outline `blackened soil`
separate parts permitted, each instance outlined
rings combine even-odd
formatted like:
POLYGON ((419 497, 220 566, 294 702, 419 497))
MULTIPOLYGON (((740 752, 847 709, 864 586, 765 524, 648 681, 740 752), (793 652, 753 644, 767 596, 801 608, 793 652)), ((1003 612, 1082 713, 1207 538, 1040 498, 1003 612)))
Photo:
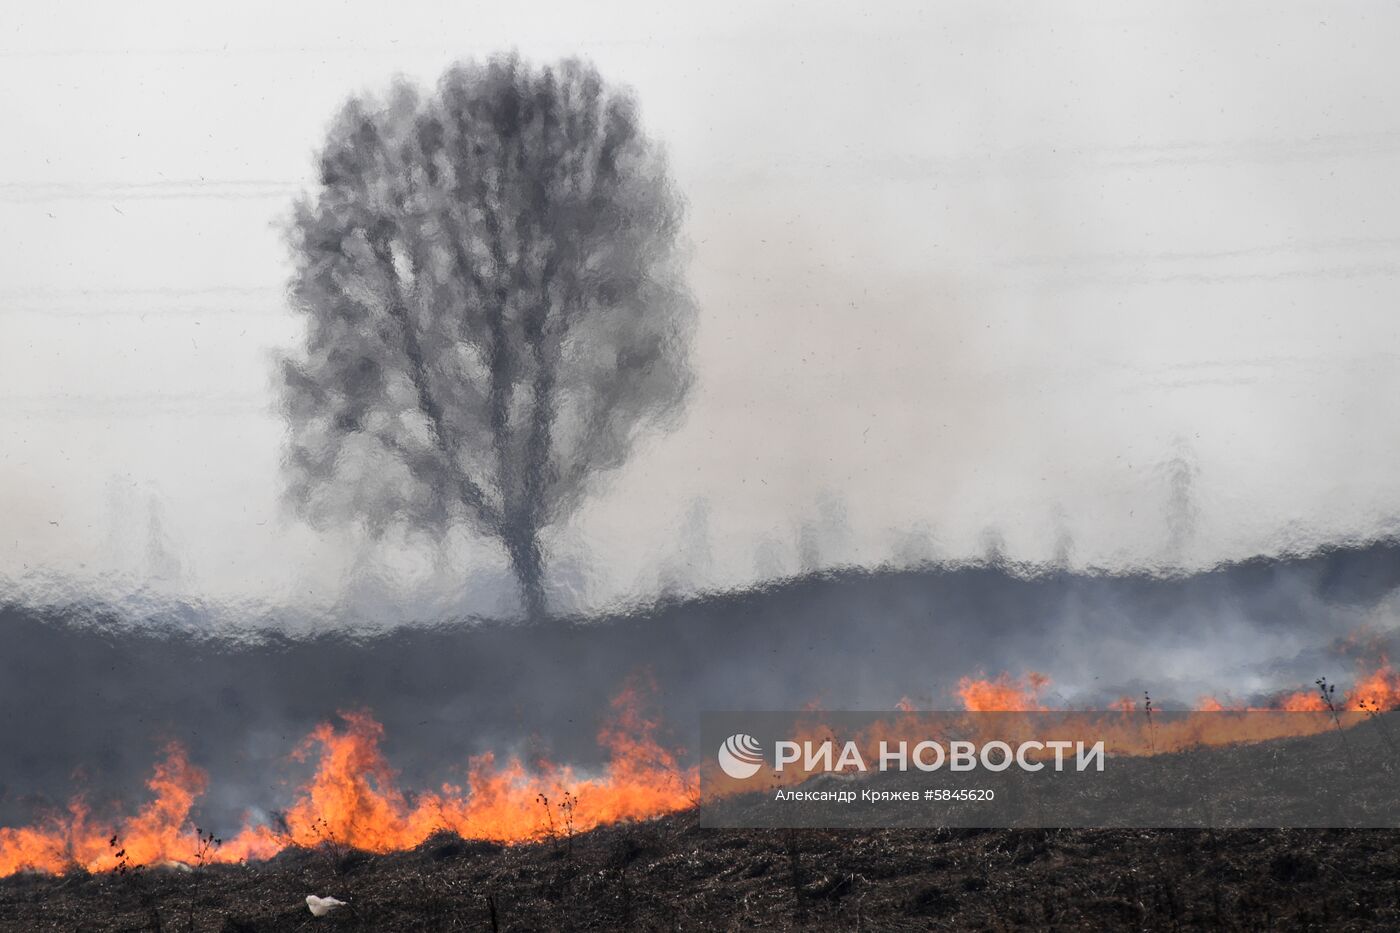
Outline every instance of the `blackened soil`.
POLYGON ((644 824, 617 826, 534 845, 505 848, 438 836, 411 852, 380 856, 324 850, 292 850, 267 863, 203 868, 196 871, 145 870, 124 876, 11 877, 0 881, 0 931, 200 931, 204 933, 271 933, 275 931, 627 930, 1218 929, 1400 930, 1400 832, 1387 830, 1073 831, 1016 830, 740 831, 701 829, 689 813, 644 824), (312 918, 304 902, 309 893, 337 896, 351 906, 322 920, 312 918))

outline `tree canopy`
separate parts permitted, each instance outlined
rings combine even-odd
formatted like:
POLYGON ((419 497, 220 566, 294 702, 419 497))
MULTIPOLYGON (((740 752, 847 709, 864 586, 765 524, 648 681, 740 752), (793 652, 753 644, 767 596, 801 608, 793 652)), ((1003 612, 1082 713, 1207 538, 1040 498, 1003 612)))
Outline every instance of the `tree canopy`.
POLYGON ((308 323, 305 344, 283 364, 283 408, 291 430, 287 462, 290 499, 312 523, 359 522, 376 535, 397 523, 438 535, 462 523, 501 541, 521 588, 523 607, 532 617, 545 612, 543 530, 571 515, 597 476, 624 463, 643 429, 667 424, 689 389, 688 345, 694 314, 677 245, 683 210, 658 146, 643 134, 632 97, 608 89, 592 66, 574 61, 538 68, 505 58, 450 69, 432 94, 400 82, 384 99, 350 99, 333 123, 319 158, 319 185, 297 204, 289 233, 296 268, 289 293, 308 323))

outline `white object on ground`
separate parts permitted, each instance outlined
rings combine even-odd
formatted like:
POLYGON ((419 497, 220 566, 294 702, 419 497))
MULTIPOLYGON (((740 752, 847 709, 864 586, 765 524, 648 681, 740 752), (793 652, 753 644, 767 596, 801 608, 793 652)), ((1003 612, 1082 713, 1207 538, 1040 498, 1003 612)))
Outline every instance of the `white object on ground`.
POLYGON ((321 897, 314 895, 307 895, 306 901, 309 911, 316 917, 323 917, 342 906, 346 906, 345 902, 332 897, 321 897))

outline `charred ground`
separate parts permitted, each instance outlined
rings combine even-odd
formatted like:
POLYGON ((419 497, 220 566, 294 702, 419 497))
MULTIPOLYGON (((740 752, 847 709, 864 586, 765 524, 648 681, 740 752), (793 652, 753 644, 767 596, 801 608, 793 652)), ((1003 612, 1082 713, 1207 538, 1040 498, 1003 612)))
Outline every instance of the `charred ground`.
POLYGON ((895 830, 855 832, 705 830, 690 813, 639 825, 610 827, 576 837, 509 849, 438 836, 414 851, 384 856, 296 849, 263 864, 57 878, 17 877, 0 881, 0 929, 7 931, 217 931, 221 933, 266 933, 319 929, 387 932, 456 930, 1007 929, 1396 929, 1400 919, 1400 831, 1115 831, 895 830), (303 902, 307 893, 334 894, 353 906, 322 920, 313 920, 303 902))

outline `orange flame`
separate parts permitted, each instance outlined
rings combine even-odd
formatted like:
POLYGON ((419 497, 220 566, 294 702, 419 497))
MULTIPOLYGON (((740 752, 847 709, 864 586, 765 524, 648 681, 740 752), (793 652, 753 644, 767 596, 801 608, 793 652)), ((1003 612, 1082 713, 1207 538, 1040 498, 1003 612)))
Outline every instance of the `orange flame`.
MULTIPOLYGON (((1393 670, 1385 657, 1381 657, 1374 670, 1361 672, 1350 691, 1331 701, 1338 712, 1382 711, 1400 708, 1400 675, 1393 670)), ((1272 709, 1296 712, 1322 712, 1328 710, 1328 703, 1319 688, 1282 695, 1260 707, 1224 704, 1215 697, 1202 697, 1195 706, 1200 710, 1221 710, 1272 709)))
POLYGON ((187 824, 190 810, 207 785, 206 773, 189 763, 180 746, 171 743, 147 784, 156 798, 134 816, 124 821, 114 835, 94 827, 82 799, 71 802, 66 817, 53 817, 45 826, 13 829, 0 827, 0 877, 26 870, 57 873, 78 865, 93 871, 112 870, 124 862, 131 865, 149 864, 196 851, 198 844, 195 830, 187 824))
MULTIPOLYGON (((1400 708, 1400 677, 1383 658, 1374 670, 1360 672, 1352 690, 1335 699, 1325 698, 1320 688, 1278 696, 1261 706, 1228 705, 1211 696, 1200 699, 1191 714, 1329 712, 1329 699, 1336 717, 1193 715, 1152 720, 1129 698, 1120 698, 1095 724, 1096 735, 1111 739, 1114 747, 1127 754, 1152 754, 1180 751, 1201 746, 1217 746, 1315 734, 1331 727, 1348 728, 1362 722, 1368 714, 1400 708)), ((1018 680, 1005 673, 994 679, 962 679, 958 691, 965 710, 980 712, 1048 711, 1039 701, 1039 693, 1050 683, 1046 676, 1032 672, 1018 680)), ((1003 721, 997 728, 1010 728, 1003 721)))
MULTIPOLYGON (((409 802, 378 746, 384 729, 366 712, 341 713, 342 729, 323 722, 297 747, 294 758, 318 753, 317 770, 286 814, 284 827, 248 826, 205 856, 207 861, 230 862, 271 857, 288 845, 307 846, 329 843, 380 853, 412 847, 439 830, 451 830, 464 837, 512 843, 529 841, 624 820, 644 819, 694 806, 698 796, 697 772, 681 768, 674 755, 656 741, 657 723, 641 716, 636 688, 629 688, 613 701, 613 719, 600 731, 599 740, 611 758, 600 774, 584 775, 545 762, 530 771, 516 758, 499 767, 491 754, 471 759, 466 790, 449 784, 409 802)), ((57 874, 78 866, 91 871, 196 859, 200 840, 189 820, 191 809, 208 784, 205 773, 188 762, 182 749, 171 744, 148 784, 155 800, 115 829, 96 827, 81 799, 71 804, 67 813, 33 828, 0 828, 0 877, 27 870, 57 874)))
POLYGON ((1041 711, 1048 709, 1038 701, 1040 693, 1050 682, 1046 675, 1032 671, 1019 680, 1012 679, 1008 673, 1003 673, 993 680, 963 677, 959 680, 957 692, 965 710, 972 711, 1041 711))
MULTIPOLYGON (((384 728, 367 712, 341 713, 342 726, 322 723, 296 747, 293 758, 317 757, 316 771, 296 797, 281 826, 250 825, 202 858, 199 834, 189 820, 194 804, 207 787, 207 774, 189 762, 179 745, 168 745, 148 784, 154 799, 134 815, 113 824, 96 822, 82 799, 74 800, 65 812, 31 827, 0 828, 0 877, 23 871, 61 873, 77 866, 92 871, 191 860, 230 862, 271 857, 286 847, 330 843, 377 853, 412 848, 440 829, 468 837, 516 844, 620 821, 644 819, 689 808, 698 802, 698 770, 684 767, 657 739, 658 723, 643 716, 639 689, 632 685, 613 700, 612 715, 597 737, 609 754, 608 765, 594 775, 544 761, 528 768, 514 757, 501 766, 489 753, 468 761, 466 789, 447 783, 435 792, 406 796, 379 747, 384 728)), ((1206 697, 1197 709, 1220 714, 1153 723, 1137 713, 1134 701, 1124 697, 1103 714, 1102 730, 1129 754, 1152 754, 1195 747, 1279 738, 1327 728, 1326 718, 1277 716, 1258 721, 1227 714, 1247 709, 1206 697)), ((1021 677, 962 678, 956 689, 965 711, 1049 711, 1040 699, 1050 679, 1030 671, 1021 677)), ((1368 713, 1400 707, 1400 676, 1383 661, 1374 670, 1363 671, 1337 705, 1337 726, 1363 721, 1368 713)), ((1299 691, 1255 708, 1279 711, 1326 711, 1321 691, 1299 691)), ((875 726, 859 739, 866 745, 898 726, 898 717, 911 715, 915 704, 905 698, 892 722, 875 726)), ((830 734, 816 717, 803 727, 814 737, 830 734)), ((805 776, 795 771, 782 777, 783 783, 799 783, 805 776)))

